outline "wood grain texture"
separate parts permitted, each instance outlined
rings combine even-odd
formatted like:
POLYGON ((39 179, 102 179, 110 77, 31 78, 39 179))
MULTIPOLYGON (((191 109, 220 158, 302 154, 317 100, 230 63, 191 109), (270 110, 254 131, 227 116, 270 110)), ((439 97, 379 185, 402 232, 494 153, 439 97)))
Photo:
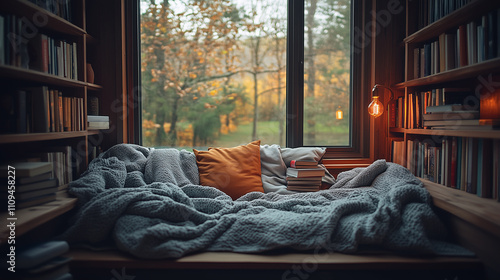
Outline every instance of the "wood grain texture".
POLYGON ((408 257, 385 254, 352 255, 337 253, 295 253, 275 254, 271 253, 249 254, 226 252, 203 252, 172 260, 150 260, 138 259, 126 254, 115 251, 95 252, 82 249, 71 250, 67 255, 73 259, 72 267, 94 267, 98 268, 113 267, 142 268, 173 269, 290 269, 293 265, 314 264, 319 269, 459 269, 480 269, 480 262, 475 258, 437 257, 408 257))
POLYGON ((481 198, 463 191, 446 187, 429 181, 424 179, 420 179, 431 195, 435 206, 446 211, 459 218, 500 239, 500 204, 492 199, 481 198))

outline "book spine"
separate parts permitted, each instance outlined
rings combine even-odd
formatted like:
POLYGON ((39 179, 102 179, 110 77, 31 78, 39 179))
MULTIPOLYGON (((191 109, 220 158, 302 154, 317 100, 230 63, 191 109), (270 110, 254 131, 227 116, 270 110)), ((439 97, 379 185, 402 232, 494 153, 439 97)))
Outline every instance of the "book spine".
POLYGON ((457 138, 453 137, 451 141, 451 157, 450 176, 450 187, 455 188, 456 188, 457 184, 457 138))
POLYGON ((458 32, 459 38, 459 43, 458 41, 459 47, 460 63, 460 67, 467 66, 468 64, 468 56, 467 31, 467 27, 466 25, 463 25, 459 26, 459 34, 458 32))

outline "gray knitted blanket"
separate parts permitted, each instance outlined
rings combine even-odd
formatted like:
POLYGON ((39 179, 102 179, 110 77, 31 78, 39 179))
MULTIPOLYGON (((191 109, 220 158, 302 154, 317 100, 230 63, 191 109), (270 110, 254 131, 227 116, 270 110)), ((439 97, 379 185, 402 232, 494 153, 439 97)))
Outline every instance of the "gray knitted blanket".
POLYGON ((280 248, 291 248, 299 250, 321 250, 353 253, 365 247, 419 254, 470 255, 465 249, 443 241, 445 229, 431 208, 429 194, 418 180, 403 167, 380 160, 365 168, 358 168, 339 174, 337 181, 330 189, 312 193, 300 193, 288 195, 273 193, 250 193, 233 202, 227 195, 215 188, 199 185, 198 172, 194 153, 172 149, 150 149, 135 145, 121 144, 110 149, 91 162, 87 171, 77 180, 70 184, 69 192, 78 198, 78 209, 67 230, 60 238, 72 243, 81 243, 95 245, 111 242, 121 250, 142 258, 177 258, 192 252, 206 251, 260 252, 280 248))

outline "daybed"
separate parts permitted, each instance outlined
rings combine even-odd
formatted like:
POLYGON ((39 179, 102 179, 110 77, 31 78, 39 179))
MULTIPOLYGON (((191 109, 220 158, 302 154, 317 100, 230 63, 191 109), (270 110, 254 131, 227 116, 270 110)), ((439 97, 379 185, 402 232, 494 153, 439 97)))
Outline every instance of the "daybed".
MULTIPOLYGON (((269 276, 281 275, 281 279, 311 279, 312 275, 323 277, 320 271, 342 269, 347 272, 360 267, 358 274, 383 269, 430 269, 448 272, 476 273, 480 266, 476 259, 455 257, 472 257, 470 251, 446 241, 446 229, 433 211, 429 194, 418 180, 403 167, 380 159, 366 168, 357 168, 341 173, 335 178, 327 173, 324 180, 330 188, 310 193, 293 193, 286 190, 285 171, 292 159, 320 160, 324 152, 322 148, 306 148, 288 149, 273 145, 262 145, 257 141, 234 148, 190 152, 171 149, 156 149, 127 144, 116 145, 91 162, 87 171, 70 185, 69 193, 78 197, 77 212, 71 220, 67 230, 58 238, 66 240, 74 247, 112 248, 116 251, 95 253, 79 250, 75 268, 87 266, 133 270, 138 268, 147 269, 145 273, 153 273, 151 269, 198 269, 196 273, 229 269, 255 269, 269 276), (377 257, 367 253, 377 252, 377 257)), ((404 277, 423 277, 418 272, 404 277)), ((439 279, 443 279, 443 274, 432 272, 439 279)), ((231 278, 236 276, 226 271, 224 275, 231 278)), ((253 273, 247 272, 246 277, 256 277, 253 273)), ((241 271, 236 273, 241 278, 241 271)))

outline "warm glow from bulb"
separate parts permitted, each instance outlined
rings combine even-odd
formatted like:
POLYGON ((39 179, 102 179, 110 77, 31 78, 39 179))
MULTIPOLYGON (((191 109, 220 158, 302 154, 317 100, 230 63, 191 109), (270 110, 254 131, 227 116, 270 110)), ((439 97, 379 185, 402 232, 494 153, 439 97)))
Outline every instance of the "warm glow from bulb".
POLYGON ((339 108, 336 112, 336 119, 340 120, 343 119, 343 111, 340 109, 339 108))
POLYGON ((378 117, 382 115, 384 110, 384 108, 383 104, 379 101, 378 96, 373 96, 372 102, 369 104, 368 109, 369 114, 374 117, 378 117))

